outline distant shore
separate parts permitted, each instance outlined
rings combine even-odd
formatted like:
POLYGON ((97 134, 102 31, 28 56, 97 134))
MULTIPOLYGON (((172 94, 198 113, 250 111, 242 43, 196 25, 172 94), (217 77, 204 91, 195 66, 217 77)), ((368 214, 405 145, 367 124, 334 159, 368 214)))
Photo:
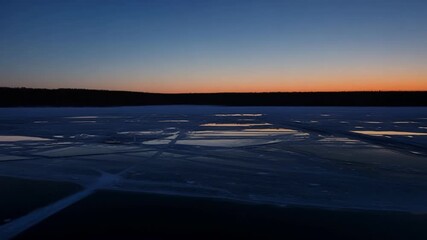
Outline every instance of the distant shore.
POLYGON ((427 91, 384 91, 330 92, 279 92, 257 93, 185 93, 173 94, 119 91, 78 89, 45 89, 23 88, 12 88, 0 87, 0 107, 87 107, 134 106, 157 105, 211 105, 234 106, 427 106, 427 91))

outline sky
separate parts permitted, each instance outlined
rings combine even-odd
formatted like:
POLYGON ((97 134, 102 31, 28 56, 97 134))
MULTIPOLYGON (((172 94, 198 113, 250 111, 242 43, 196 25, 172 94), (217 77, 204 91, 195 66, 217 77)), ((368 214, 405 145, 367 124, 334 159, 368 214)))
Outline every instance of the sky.
POLYGON ((63 88, 81 88, 173 93, 184 92, 266 92, 289 91, 348 91, 427 90, 427 0, 212 0, 153 0, 149 1, 115 0, 0 0, 0 86, 8 87, 63 88))

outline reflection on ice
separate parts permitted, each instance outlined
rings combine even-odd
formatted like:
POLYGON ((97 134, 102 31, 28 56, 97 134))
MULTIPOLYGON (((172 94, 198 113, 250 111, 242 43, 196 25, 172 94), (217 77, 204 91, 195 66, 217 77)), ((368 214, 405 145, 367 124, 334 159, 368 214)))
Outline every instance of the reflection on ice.
POLYGON ((392 123, 397 124, 410 124, 413 123, 411 124, 417 123, 419 122, 409 121, 397 121, 392 123))
POLYGON ((273 124, 267 123, 232 123, 205 123, 207 124, 202 124, 199 126, 212 127, 243 127, 260 126, 269 126, 273 124))
POLYGON ((158 131, 133 131, 119 132, 116 134, 132 135, 146 135, 161 134, 164 132, 160 130, 156 130, 158 131))
POLYGON ((398 136, 427 136, 427 133, 417 132, 413 132, 395 131, 351 131, 355 133, 377 136, 393 135, 398 136))
POLYGON ((362 143, 361 141, 347 138, 343 137, 326 137, 324 138, 319 140, 319 142, 332 143, 344 143, 351 144, 358 143, 362 143))
POLYGON ((32 123, 39 124, 48 123, 48 121, 35 121, 32 123))
POLYGON ((125 146, 115 146, 103 144, 90 144, 92 145, 73 146, 63 147, 45 151, 39 152, 34 155, 49 157, 63 157, 78 156, 89 155, 110 154, 115 153, 119 152, 119 153, 132 151, 137 148, 133 147, 125 146))
POLYGON ((226 117, 230 116, 233 117, 258 117, 264 115, 262 114, 215 114, 215 116, 226 117))
POLYGON ((171 141, 172 140, 162 139, 156 139, 154 140, 144 141, 143 144, 152 145, 165 145, 170 143, 171 141))
POLYGON ((0 135, 0 142, 8 142, 25 141, 50 141, 53 139, 42 138, 38 137, 24 136, 14 136, 0 135))
POLYGON ((187 139, 178 140, 176 144, 187 145, 226 147, 236 147, 256 145, 268 144, 280 142, 282 141, 281 137, 292 135, 293 136, 307 136, 308 134, 297 131, 292 129, 278 128, 267 128, 263 129, 253 129, 233 130, 211 131, 192 131, 187 134, 187 139))
POLYGON ((267 132, 284 133, 296 133, 297 131, 292 129, 280 128, 267 128, 263 129, 245 129, 242 131, 259 132, 267 132))
POLYGON ((269 140, 269 141, 262 139, 195 139, 191 140, 181 140, 177 141, 177 144, 186 145, 210 146, 213 147, 238 147, 255 145, 268 144, 277 143, 281 141, 277 140, 269 140))
POLYGON ((273 128, 271 129, 252 129, 234 130, 212 131, 195 131, 189 132, 188 136, 189 138, 222 137, 263 137, 276 135, 291 134, 295 134, 300 133, 297 131, 292 129, 278 128, 273 128))
MULTIPOLYGON (((86 134, 78 134, 76 135, 70 136, 70 138, 84 139, 96 137, 96 135, 86 134)), ((59 138, 63 138, 63 136, 61 137, 60 135, 59 138)))
POLYGON ((28 158, 20 156, 13 156, 0 154, 0 162, 3 161, 8 161, 19 160, 28 159, 28 158))
POLYGON ((72 117, 67 117, 65 118, 72 119, 91 119, 98 118, 98 116, 74 116, 72 117))
POLYGON ((189 122, 189 120, 162 120, 157 122, 172 123, 180 123, 189 122))

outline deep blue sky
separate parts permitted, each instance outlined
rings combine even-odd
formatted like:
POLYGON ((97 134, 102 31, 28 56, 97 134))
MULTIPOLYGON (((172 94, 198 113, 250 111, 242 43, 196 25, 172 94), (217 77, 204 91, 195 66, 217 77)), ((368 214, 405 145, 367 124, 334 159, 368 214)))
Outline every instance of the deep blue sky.
POLYGON ((427 0, 304 0, 284 1, 200 0, 196 1, 174 0, 133 1, 57 0, 46 1, 0 0, 0 86, 100 88, 163 92, 256 91, 374 90, 427 90, 427 0))

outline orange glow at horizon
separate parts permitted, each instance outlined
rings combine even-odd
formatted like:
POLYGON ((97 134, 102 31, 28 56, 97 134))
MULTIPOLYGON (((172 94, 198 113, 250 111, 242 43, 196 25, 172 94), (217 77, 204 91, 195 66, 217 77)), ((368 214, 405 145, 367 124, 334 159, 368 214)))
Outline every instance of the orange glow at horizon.
POLYGON ((117 90, 126 90, 147 92, 170 93, 203 93, 226 92, 306 92, 347 91, 427 91, 427 75, 413 75, 399 76, 333 76, 297 78, 273 77, 246 77, 207 79, 201 81, 181 80, 179 84, 172 84, 167 81, 154 81, 149 84, 143 84, 136 81, 131 81, 125 85, 111 84, 108 89, 117 90))
MULTIPOLYGON (((15 86, 10 87, 60 88, 80 88, 145 92, 164 93, 204 93, 227 92, 306 92, 347 91, 427 91, 427 73, 413 71, 403 72, 396 71, 392 73, 361 73, 357 74, 344 72, 344 73, 318 73, 313 72, 304 75, 300 74, 271 74, 253 73, 245 75, 231 74, 201 75, 185 76, 176 74, 176 76, 172 75, 165 76, 145 77, 141 78, 135 74, 110 76, 99 76, 88 78, 81 80, 76 84, 72 77, 63 81, 61 85, 54 85, 47 78, 39 75, 38 78, 47 79, 45 84, 38 83, 37 85, 15 86)), ((58 76, 51 76, 52 79, 58 79, 58 76)))

